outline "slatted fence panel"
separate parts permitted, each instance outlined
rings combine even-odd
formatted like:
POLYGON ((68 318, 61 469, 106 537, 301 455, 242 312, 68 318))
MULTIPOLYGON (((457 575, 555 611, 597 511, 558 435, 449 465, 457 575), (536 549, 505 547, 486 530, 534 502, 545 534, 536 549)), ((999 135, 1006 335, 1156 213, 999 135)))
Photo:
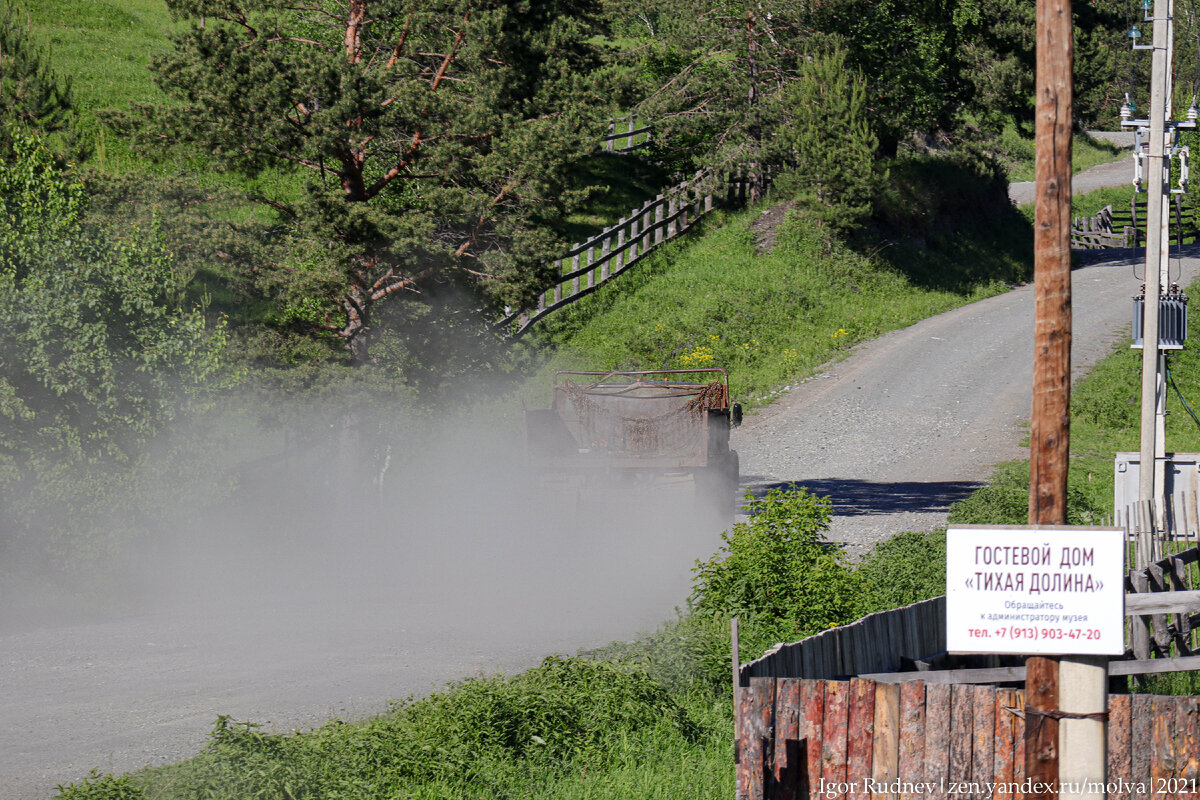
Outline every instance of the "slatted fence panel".
POLYGON ((869 615, 849 625, 835 627, 801 641, 784 645, 741 667, 740 672, 743 681, 756 677, 842 678, 864 674, 900 671, 903 660, 921 659, 945 650, 945 597, 939 597, 900 608, 869 615))
MULTIPOLYGON (((915 681, 899 684, 876 684, 867 680, 841 681, 754 678, 739 694, 737 797, 741 800, 840 800, 844 798, 994 798, 998 800, 1023 800, 1024 744, 1023 695, 1019 690, 986 686, 931 684, 915 681), (986 784, 995 784, 989 796, 986 784)), ((1193 797, 1200 756, 1200 701, 1194 697, 1112 695, 1109 700, 1107 779, 1124 787, 1109 797, 1193 797), (1156 786, 1175 788, 1167 795, 1153 791, 1156 786)))

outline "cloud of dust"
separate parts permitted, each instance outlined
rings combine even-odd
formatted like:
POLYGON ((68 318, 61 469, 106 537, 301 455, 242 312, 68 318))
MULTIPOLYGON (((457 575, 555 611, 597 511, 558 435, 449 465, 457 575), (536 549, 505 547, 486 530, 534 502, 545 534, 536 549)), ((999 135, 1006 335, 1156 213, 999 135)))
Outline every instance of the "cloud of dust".
POLYGON ((105 585, 106 607, 131 615, 182 615, 230 635, 243 630, 257 647, 267 647, 272 636, 287 637, 289 652, 301 651, 310 637, 379 635, 403 628, 412 640, 450 637, 489 646, 535 630, 540 641, 561 630, 564 643, 628 638, 669 618, 686 600, 694 560, 711 556, 728 521, 716 518, 708 503, 698 502, 691 479, 557 482, 548 485, 525 470, 522 432, 481 417, 441 419, 378 408, 360 413, 291 413, 286 436, 242 415, 183 436, 185 448, 163 446, 159 469, 151 470, 152 496, 160 518, 119 560, 119 576, 105 585))

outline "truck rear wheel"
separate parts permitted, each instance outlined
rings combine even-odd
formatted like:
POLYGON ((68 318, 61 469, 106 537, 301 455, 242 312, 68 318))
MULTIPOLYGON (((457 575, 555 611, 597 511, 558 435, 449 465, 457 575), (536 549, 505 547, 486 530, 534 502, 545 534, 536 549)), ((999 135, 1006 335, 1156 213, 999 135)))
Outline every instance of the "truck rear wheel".
POLYGON ((694 476, 697 501, 707 505, 723 517, 733 518, 740 504, 740 464, 737 452, 731 450, 707 467, 696 471, 694 476))

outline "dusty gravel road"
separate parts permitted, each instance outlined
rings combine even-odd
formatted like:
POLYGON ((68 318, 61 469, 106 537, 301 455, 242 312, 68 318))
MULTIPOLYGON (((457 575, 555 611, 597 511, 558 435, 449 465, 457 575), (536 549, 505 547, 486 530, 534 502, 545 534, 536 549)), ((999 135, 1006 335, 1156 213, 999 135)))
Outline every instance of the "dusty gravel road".
MULTIPOLYGON (((1018 445, 1030 413, 1033 347, 1033 286, 1029 285, 930 319, 860 346, 851 356, 794 388, 734 432, 733 445, 740 453, 743 479, 752 489, 792 481, 833 498, 836 513, 831 536, 854 553, 902 530, 927 530, 944 523, 949 504, 961 498, 987 478, 996 462, 1029 457, 1018 445)), ((1132 297, 1140 287, 1128 262, 1119 261, 1080 268, 1073 273, 1073 372, 1077 377, 1128 336, 1132 297)), ((1200 273, 1200 261, 1193 256, 1179 261, 1183 285, 1200 273)))
MULTIPOLYGON (((431 498, 428 508, 388 522, 379 538, 350 540, 346 530, 312 548, 308 563, 288 563, 268 530, 257 548, 202 551, 208 535, 189 539, 174 561, 187 568, 160 576, 159 584, 173 588, 172 601, 120 619, 39 626, 0 624, 0 800, 51 797, 56 783, 78 781, 93 767, 118 772, 186 757, 200 749, 218 713, 285 731, 385 710, 387 699, 422 693, 462 676, 523 669, 550 652, 568 652, 634 633, 666 617, 685 597, 690 563, 715 551, 717 532, 665 512, 661 520, 637 506, 591 532, 531 527, 522 509, 498 508, 476 485, 467 508, 437 498, 441 468, 407 485, 412 499, 431 498)), ((996 461, 1022 457, 1020 424, 1028 417, 1032 350, 1032 288, 1025 287, 912 326, 857 348, 849 357, 795 388, 733 433, 745 480, 751 487, 794 480, 835 498, 834 536, 856 549, 899 530, 931 528, 944 520, 947 506, 987 477, 996 461)), ((1122 337, 1137 284, 1128 265, 1091 266, 1075 272, 1075 367, 1080 370, 1100 359, 1122 337)), ((1200 272, 1196 258, 1184 259, 1186 278, 1200 272)))

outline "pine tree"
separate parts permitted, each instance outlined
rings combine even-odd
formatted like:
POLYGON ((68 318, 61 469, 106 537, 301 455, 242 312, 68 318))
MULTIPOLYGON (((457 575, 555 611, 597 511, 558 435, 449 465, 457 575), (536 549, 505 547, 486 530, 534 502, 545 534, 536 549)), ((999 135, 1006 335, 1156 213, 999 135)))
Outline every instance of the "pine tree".
POLYGON ((607 113, 586 3, 546 0, 513 3, 496 0, 345 0, 314 5, 286 0, 170 0, 173 11, 193 24, 175 39, 175 52, 155 63, 158 83, 178 105, 142 109, 120 121, 148 151, 178 142, 197 148, 220 165, 248 177, 272 170, 309 176, 303 197, 258 197, 278 211, 284 254, 235 254, 261 290, 297 311, 292 321, 337 334, 358 361, 368 359, 368 331, 383 304, 401 297, 414 298, 435 282, 457 282, 489 303, 519 305, 548 279, 546 264, 561 244, 554 231, 577 195, 568 190, 571 166, 594 147, 601 116, 607 113))
POLYGON ((56 75, 50 67, 47 54, 32 38, 27 24, 22 24, 16 7, 0 4, 0 118, 8 123, 0 132, 4 146, 12 145, 11 132, 15 129, 33 130, 42 134, 69 131, 74 123, 74 111, 69 79, 56 75))
POLYGON ((820 218, 840 233, 855 229, 870 215, 874 194, 883 178, 875 159, 878 141, 868 118, 866 80, 846 64, 846 54, 838 49, 828 53, 815 53, 804 61, 795 80, 786 87, 777 101, 776 115, 788 122, 781 124, 772 145, 779 161, 787 164, 774 186, 780 195, 793 197, 814 206, 820 218))

